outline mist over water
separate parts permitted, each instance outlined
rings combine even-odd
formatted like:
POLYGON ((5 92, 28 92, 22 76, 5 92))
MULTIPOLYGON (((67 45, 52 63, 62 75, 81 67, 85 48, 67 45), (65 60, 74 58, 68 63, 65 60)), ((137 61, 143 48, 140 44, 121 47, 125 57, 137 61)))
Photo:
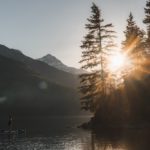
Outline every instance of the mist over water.
MULTIPOLYGON (((146 150, 150 149, 149 139, 150 139, 150 129, 134 129, 122 130, 116 129, 112 130, 104 129, 100 131, 95 131, 83 130, 76 127, 89 119, 89 117, 73 116, 71 117, 40 117, 34 118, 36 117, 16 118, 14 126, 16 128, 25 128, 26 125, 27 135, 13 139, 4 138, 0 137, 0 150, 146 150)), ((7 120, 1 120, 0 122, 3 122, 7 120)), ((4 124, 1 123, 1 129, 4 124)))

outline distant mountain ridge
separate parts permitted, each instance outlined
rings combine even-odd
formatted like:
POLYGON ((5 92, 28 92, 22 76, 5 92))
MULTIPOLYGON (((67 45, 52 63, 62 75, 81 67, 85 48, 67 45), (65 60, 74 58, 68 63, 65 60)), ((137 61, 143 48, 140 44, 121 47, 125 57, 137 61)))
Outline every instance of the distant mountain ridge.
POLYGON ((73 87, 75 88, 77 87, 79 82, 78 80, 78 76, 74 74, 69 73, 62 70, 60 70, 55 67, 49 65, 41 61, 33 59, 27 56, 26 56, 18 50, 13 49, 9 49, 9 48, 3 45, 0 45, 0 55, 5 57, 10 58, 17 61, 24 63, 34 72, 47 79, 52 82, 59 84, 63 86, 69 87, 73 87))
POLYGON ((50 66, 54 67, 60 70, 74 74, 78 75, 79 74, 85 73, 85 71, 81 69, 73 68, 75 67, 70 67, 66 65, 59 60, 54 56, 50 54, 48 54, 44 56, 43 57, 38 59, 39 60, 46 63, 50 66))
POLYGON ((8 115, 11 111, 16 115, 81 115, 85 114, 81 112, 80 107, 79 94, 77 88, 79 84, 78 77, 79 76, 60 70, 48 65, 45 63, 38 60, 35 60, 25 55, 19 51, 14 49, 10 49, 4 45, 0 45, 0 71, 1 69, 0 77, 0 115, 8 115))

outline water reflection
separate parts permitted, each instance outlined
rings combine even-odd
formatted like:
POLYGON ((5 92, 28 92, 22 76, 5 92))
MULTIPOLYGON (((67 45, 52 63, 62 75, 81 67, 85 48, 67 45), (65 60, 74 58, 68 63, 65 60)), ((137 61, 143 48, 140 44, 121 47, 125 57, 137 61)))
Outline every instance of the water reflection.
POLYGON ((96 131, 91 134, 91 149, 94 150, 149 150, 150 148, 150 130, 148 129, 131 129, 129 130, 125 130, 117 131, 119 130, 108 131, 108 130, 96 132, 96 131))
POLYGON ((77 128, 77 125, 81 124, 81 122, 86 122, 87 118, 86 117, 85 121, 83 117, 66 117, 62 118, 56 117, 52 117, 48 118, 27 118, 21 125, 22 120, 18 119, 16 123, 20 128, 24 128, 25 125, 28 128, 27 133, 27 137, 20 137, 16 139, 9 139, 5 138, 0 135, 0 150, 150 150, 150 129, 137 129, 123 130, 119 129, 111 130, 105 129, 97 131, 87 131, 77 128))
POLYGON ((150 140, 149 142, 150 136, 150 131, 148 130, 128 130, 120 131, 116 130, 110 131, 106 130, 90 132, 86 131, 82 132, 80 129, 80 132, 76 130, 77 132, 72 133, 61 136, 49 137, 36 137, 24 138, 12 141, 6 141, 0 142, 0 150, 149 150, 150 148, 150 140))

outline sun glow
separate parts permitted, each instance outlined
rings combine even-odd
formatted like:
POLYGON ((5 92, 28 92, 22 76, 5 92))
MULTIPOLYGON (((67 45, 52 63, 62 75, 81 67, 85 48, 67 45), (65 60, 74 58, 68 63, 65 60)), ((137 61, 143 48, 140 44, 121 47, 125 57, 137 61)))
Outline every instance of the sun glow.
POLYGON ((116 53, 112 53, 114 54, 110 56, 109 59, 108 70, 109 68, 110 72, 115 73, 117 73, 125 70, 129 68, 127 67, 129 67, 131 63, 129 59, 125 54, 118 51, 114 52, 116 53))

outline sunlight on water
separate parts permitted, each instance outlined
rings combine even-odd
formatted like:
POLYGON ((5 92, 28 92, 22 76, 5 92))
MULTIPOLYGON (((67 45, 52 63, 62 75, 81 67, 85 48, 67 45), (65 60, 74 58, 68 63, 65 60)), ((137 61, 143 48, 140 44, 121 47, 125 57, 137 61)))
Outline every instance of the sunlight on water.
POLYGON ((89 142, 85 140, 87 139, 81 139, 83 140, 77 139, 73 139, 73 137, 69 138, 70 137, 57 137, 51 138, 53 137, 46 137, 48 138, 40 137, 42 138, 37 138, 25 139, 21 141, 11 142, 6 142, 2 144, 1 142, 0 147, 0 149, 4 149, 11 150, 15 149, 20 150, 51 150, 85 150, 91 149, 87 146, 87 142, 89 142))
MULTIPOLYGON (((56 118, 52 117, 54 118, 47 118, 40 120, 38 120, 40 124, 40 122, 45 122, 50 128, 45 127, 40 125, 36 127, 37 126, 32 126, 30 130, 30 128, 28 128, 28 135, 25 137, 20 137, 12 139, 4 138, 0 135, 0 150, 149 150, 150 148, 149 140, 150 138, 150 130, 135 130, 119 131, 116 129, 113 131, 104 130, 97 132, 84 130, 77 128, 77 125, 83 121, 83 117, 65 118, 56 118), (55 126, 52 125, 52 123, 48 124, 48 120, 52 121, 55 126), (39 126, 42 130, 40 132, 39 126), (31 131, 35 131, 33 132, 31 134, 31 131)), ((32 118, 33 122, 35 122, 34 118, 33 120, 32 118)))
POLYGON ((2 144, 1 142, 0 147, 0 149, 7 150, 44 150, 126 150, 128 149, 124 148, 120 145, 121 146, 116 145, 112 145, 106 142, 98 143, 91 143, 90 137, 80 138, 78 136, 77 140, 76 137, 70 137, 72 138, 66 137, 67 138, 57 137, 54 138, 50 137, 46 137, 48 138, 40 137, 42 138, 37 138, 25 139, 21 141, 11 142, 6 142, 2 144))

